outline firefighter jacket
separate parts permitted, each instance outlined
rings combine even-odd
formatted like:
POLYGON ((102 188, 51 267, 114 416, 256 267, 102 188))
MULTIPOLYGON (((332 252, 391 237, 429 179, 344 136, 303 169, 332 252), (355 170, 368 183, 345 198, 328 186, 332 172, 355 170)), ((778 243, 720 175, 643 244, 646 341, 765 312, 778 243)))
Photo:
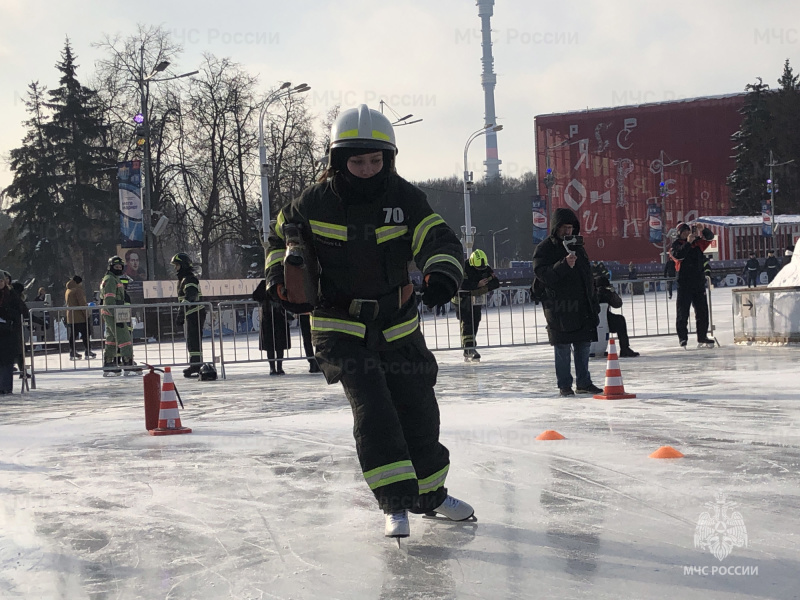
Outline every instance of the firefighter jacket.
POLYGON ((304 245, 312 251, 319 268, 318 296, 311 320, 312 338, 316 346, 328 339, 345 339, 361 343, 373 350, 383 350, 403 344, 419 333, 419 315, 408 272, 409 261, 413 260, 425 276, 436 272, 452 280, 453 293, 460 286, 463 276, 463 249, 455 234, 440 216, 432 211, 423 192, 395 174, 390 174, 381 190, 372 198, 360 200, 337 194, 333 178, 309 187, 296 199, 281 210, 269 236, 266 264, 267 290, 284 281, 284 260, 286 249, 283 228, 284 223, 300 224, 304 245))
MULTIPOLYGON (((181 269, 178 273, 178 277, 179 281, 177 290, 179 303, 191 303, 202 302, 202 294, 200 290, 198 279, 191 269, 181 269)), ((185 314, 189 315, 205 310, 201 304, 185 308, 185 314)))
MULTIPOLYGON (((125 287, 115 274, 109 271, 100 283, 100 297, 103 301, 103 306, 125 306, 125 287)), ((117 320, 113 311, 102 308, 99 313, 104 317, 107 317, 107 321, 113 323, 117 320)))
POLYGON ((487 266, 482 268, 477 268, 467 263, 464 268, 465 277, 460 289, 455 299, 459 304, 463 302, 471 302, 475 305, 483 305, 487 302, 485 297, 487 293, 500 287, 500 283, 491 267, 487 266), (481 286, 480 282, 488 277, 489 281, 486 285, 481 286))

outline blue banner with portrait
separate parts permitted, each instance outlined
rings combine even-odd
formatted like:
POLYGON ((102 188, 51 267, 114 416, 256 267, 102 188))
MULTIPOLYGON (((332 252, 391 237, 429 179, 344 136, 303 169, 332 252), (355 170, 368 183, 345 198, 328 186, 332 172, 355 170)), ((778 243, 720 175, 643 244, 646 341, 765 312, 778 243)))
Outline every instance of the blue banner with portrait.
POLYGON ((656 203, 648 205, 648 218, 649 238, 649 242, 652 243, 658 244, 662 243, 663 231, 663 223, 661 205, 656 203))
POLYGON ((548 230, 547 205, 546 197, 539 195, 534 195, 532 202, 533 241, 535 246, 549 236, 548 230))
POLYGON ((120 210, 120 246, 124 248, 144 248, 144 238, 142 214, 141 181, 140 160, 117 162, 117 170, 120 210))
POLYGON ((772 213, 771 200, 762 201, 761 211, 762 209, 762 236, 767 237, 772 237, 773 216, 772 213))

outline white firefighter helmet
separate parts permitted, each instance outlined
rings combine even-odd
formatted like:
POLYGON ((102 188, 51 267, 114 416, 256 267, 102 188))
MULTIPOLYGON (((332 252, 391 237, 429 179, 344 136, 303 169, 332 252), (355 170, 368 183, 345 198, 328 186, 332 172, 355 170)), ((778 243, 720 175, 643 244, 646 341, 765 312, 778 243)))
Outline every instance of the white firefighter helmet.
POLYGON ((370 108, 365 104, 361 104, 356 108, 344 110, 337 118, 332 127, 330 141, 330 147, 331 151, 338 148, 374 148, 378 150, 389 150, 397 153, 394 130, 388 118, 378 111, 370 108))

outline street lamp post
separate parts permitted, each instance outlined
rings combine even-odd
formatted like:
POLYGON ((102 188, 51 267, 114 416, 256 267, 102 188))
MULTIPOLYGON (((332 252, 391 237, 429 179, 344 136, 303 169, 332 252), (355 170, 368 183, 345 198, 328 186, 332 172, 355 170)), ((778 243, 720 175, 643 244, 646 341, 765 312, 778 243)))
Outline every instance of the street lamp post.
POLYGON ((666 198, 668 194, 666 188, 664 177, 664 171, 666 167, 670 167, 688 163, 688 160, 681 161, 675 160, 665 164, 664 161, 664 151, 661 149, 659 158, 660 170, 660 182, 659 187, 661 199, 661 207, 662 213, 661 217, 662 249, 662 264, 666 263, 667 259, 666 240, 668 231, 666 227, 666 198))
POLYGON ((468 150, 471 143, 477 138, 490 132, 497 132, 503 129, 502 125, 488 124, 470 135, 465 145, 464 154, 464 208, 465 212, 464 243, 467 257, 471 256, 475 231, 472 225, 470 197, 473 184, 472 175, 468 167, 468 150))
POLYGON ((505 231, 509 229, 509 227, 506 227, 500 230, 496 231, 489 230, 489 232, 492 236, 493 258, 493 265, 495 269, 498 268, 496 257, 496 235, 505 231))
POLYGON ((773 151, 770 149, 769 178, 767 181, 768 191, 770 195, 771 228, 772 246, 774 250, 778 251, 778 244, 776 240, 776 233, 777 227, 775 205, 775 194, 778 190, 778 183, 773 178, 773 168, 777 166, 783 166, 794 162, 794 159, 780 163, 775 163, 773 155, 773 151))
POLYGON ((142 167, 141 173, 144 181, 143 194, 143 214, 142 218, 147 266, 147 280, 153 280, 155 275, 155 260, 153 244, 151 191, 152 183, 150 173, 151 152, 150 147, 150 133, 148 109, 149 87, 150 81, 159 82, 182 78, 197 74, 197 70, 179 75, 165 78, 153 79, 156 74, 162 72, 171 64, 167 61, 162 61, 145 77, 144 72, 144 43, 140 49, 140 68, 138 82, 141 102, 142 128, 144 140, 142 167))
POLYGON ((278 100, 289 96, 294 92, 301 93, 310 90, 310 86, 303 83, 292 88, 290 82, 284 82, 279 88, 271 93, 265 100, 262 106, 259 116, 259 151, 262 219, 262 244, 266 252, 267 247, 271 214, 270 215, 268 180, 268 167, 263 124, 264 118, 271 104, 278 100))
POLYGON ((556 149, 569 144, 571 140, 567 139, 555 145, 545 147, 546 169, 546 173, 543 179, 547 192, 546 201, 545 214, 549 219, 550 212, 552 209, 552 188, 555 183, 555 176, 550 165, 550 150, 556 149))

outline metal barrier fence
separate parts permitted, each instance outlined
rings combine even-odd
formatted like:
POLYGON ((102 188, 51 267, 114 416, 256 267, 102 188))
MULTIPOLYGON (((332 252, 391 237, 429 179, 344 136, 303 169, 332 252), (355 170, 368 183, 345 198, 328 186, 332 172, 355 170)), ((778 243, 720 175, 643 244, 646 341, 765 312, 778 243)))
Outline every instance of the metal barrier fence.
POLYGON ((123 322, 132 337, 133 360, 140 365, 146 363, 156 366, 188 365, 190 361, 186 343, 185 326, 179 329, 175 319, 189 306, 204 306, 207 315, 206 326, 201 332, 202 338, 199 342, 205 362, 217 362, 217 337, 214 313, 211 302, 194 303, 166 303, 116 306, 32 308, 26 324, 28 332, 25 342, 26 355, 30 362, 32 386, 35 390, 35 374, 53 371, 81 371, 102 369, 105 343, 105 325, 100 310, 111 310, 115 322, 123 322), (86 326, 72 316, 67 320, 67 313, 77 316, 81 312, 86 319, 86 326), (79 345, 84 351, 79 360, 74 357, 80 354, 79 345), (45 327, 37 326, 37 321, 46 323, 45 327))
POLYGON ((800 343, 800 287, 777 287, 773 288, 764 288, 742 289, 732 291, 733 330, 735 343, 753 342, 758 343, 800 343))
MULTIPOLYGON (((214 308, 209 302, 200 303, 208 313, 202 343, 205 361, 218 363, 220 376, 226 378, 225 365, 235 363, 310 360, 306 346, 300 322, 308 317, 289 315, 285 330, 289 345, 282 356, 268 354, 268 349, 280 339, 274 326, 266 339, 261 339, 261 304, 252 300, 219 302, 214 308)), ((52 331, 41 336, 31 335, 27 342, 32 372, 102 369, 103 333, 99 307, 32 308, 28 326, 33 327, 34 314, 52 324, 52 331), (90 346, 97 350, 96 357, 84 356, 79 360, 70 360, 69 350, 77 350, 76 327, 64 323, 68 311, 85 311, 90 321, 90 346)), ((541 305, 531 302, 529 286, 507 286, 488 294, 476 340, 477 348, 541 344, 548 343, 545 319, 541 305)), ((183 331, 175 327, 175 316, 188 305, 179 303, 162 303, 108 308, 130 309, 135 362, 161 366, 189 364, 183 331)), ((618 281, 611 283, 623 299, 623 307, 614 311, 626 317, 629 338, 675 335, 675 310, 669 297, 669 279, 656 280, 618 281)), ((463 349, 459 321, 453 308, 448 306, 443 316, 420 305, 420 327, 432 351, 463 349)), ((282 328, 282 310, 271 307, 270 322, 282 328)))

